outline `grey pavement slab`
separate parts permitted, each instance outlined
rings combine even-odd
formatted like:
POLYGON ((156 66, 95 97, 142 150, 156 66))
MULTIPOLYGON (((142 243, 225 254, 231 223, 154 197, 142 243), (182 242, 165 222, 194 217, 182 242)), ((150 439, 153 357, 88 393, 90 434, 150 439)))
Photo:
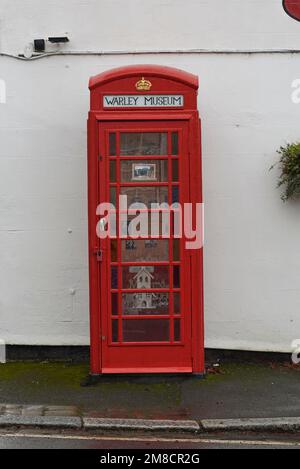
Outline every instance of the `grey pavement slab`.
POLYGON ((291 432, 300 430, 300 417, 293 417, 287 418, 281 417, 283 418, 271 418, 227 419, 210 419, 201 421, 201 427, 206 431, 235 431, 233 430, 242 431, 289 431, 291 432))
POLYGON ((133 430, 156 431, 166 430, 195 432, 199 431, 199 425, 196 421, 188 420, 158 420, 136 419, 116 419, 94 418, 83 417, 83 425, 85 429, 100 429, 123 430, 133 430))
POLYGON ((69 428, 78 429, 82 427, 82 421, 80 417, 46 416, 36 416, 14 415, 0 415, 0 427, 14 426, 47 427, 52 427, 69 428))
POLYGON ((57 406, 33 405, 24 405, 4 404, 0 405, 0 415, 12 415, 35 416, 79 416, 80 414, 78 407, 74 406, 63 406, 65 405, 57 406))
POLYGON ((42 405, 29 405, 27 406, 22 406, 21 414, 25 416, 36 416, 43 415, 44 411, 44 406, 42 405))

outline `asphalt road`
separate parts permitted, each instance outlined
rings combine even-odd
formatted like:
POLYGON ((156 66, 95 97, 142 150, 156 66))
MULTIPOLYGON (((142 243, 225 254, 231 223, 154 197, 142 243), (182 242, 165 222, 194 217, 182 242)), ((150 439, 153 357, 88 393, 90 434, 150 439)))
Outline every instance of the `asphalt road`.
POLYGON ((27 432, 8 433, 2 432, 0 435, 0 449, 101 449, 142 449, 146 450, 163 449, 193 449, 197 450, 208 449, 300 449, 300 437, 287 435, 262 437, 248 436, 241 435, 216 437, 212 436, 206 436, 194 438, 182 437, 178 438, 170 437, 143 437, 123 436, 110 437, 86 435, 67 435, 47 434, 25 431, 27 432))

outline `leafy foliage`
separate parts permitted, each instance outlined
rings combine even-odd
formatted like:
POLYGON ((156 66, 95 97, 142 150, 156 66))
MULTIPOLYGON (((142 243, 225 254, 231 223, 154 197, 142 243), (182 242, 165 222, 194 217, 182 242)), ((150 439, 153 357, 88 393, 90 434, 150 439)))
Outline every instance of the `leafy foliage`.
POLYGON ((280 160, 277 164, 272 166, 270 169, 273 169, 276 165, 280 166, 281 171, 278 182, 278 187, 284 186, 284 190, 281 196, 282 201, 286 201, 289 199, 295 199, 300 197, 300 142, 291 144, 287 144, 286 146, 281 146, 279 150, 277 151, 280 156, 280 160))

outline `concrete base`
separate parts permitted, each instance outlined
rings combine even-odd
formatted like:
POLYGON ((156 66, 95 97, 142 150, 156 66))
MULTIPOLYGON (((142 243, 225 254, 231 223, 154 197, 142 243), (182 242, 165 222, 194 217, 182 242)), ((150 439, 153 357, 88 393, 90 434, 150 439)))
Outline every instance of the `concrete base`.
POLYGON ((170 379, 178 377, 179 379, 186 378, 195 379, 200 380, 205 379, 206 375, 205 373, 195 373, 191 374, 179 373, 181 374, 175 373, 162 373, 158 374, 154 373, 148 374, 149 373, 131 374, 93 374, 89 373, 80 383, 80 387, 85 387, 92 386, 96 385, 105 379, 113 380, 114 378, 118 379, 127 380, 129 376, 136 379, 141 378, 152 380, 156 378, 166 378, 170 379))

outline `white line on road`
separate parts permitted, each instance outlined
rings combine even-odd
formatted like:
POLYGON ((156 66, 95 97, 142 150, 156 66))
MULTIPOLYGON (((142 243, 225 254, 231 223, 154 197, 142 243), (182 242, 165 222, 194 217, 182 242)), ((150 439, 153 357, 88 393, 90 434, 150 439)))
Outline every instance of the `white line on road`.
POLYGON ((213 444, 236 445, 271 446, 300 447, 300 442, 289 442, 273 440, 264 441, 264 440, 239 440, 200 438, 172 438, 160 437, 162 438, 154 437, 117 437, 101 436, 67 435, 41 434, 19 433, 21 434, 0 433, 0 437, 19 438, 29 438, 52 439, 77 440, 111 441, 132 442, 149 442, 184 443, 194 443, 213 444))

